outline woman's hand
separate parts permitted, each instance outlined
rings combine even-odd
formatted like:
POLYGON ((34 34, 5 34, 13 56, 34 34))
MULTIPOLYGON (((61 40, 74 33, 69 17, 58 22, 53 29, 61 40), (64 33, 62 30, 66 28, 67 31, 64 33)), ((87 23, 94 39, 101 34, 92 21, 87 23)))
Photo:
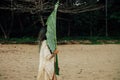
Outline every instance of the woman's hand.
POLYGON ((59 52, 58 49, 55 49, 53 53, 56 54, 59 52))
POLYGON ((55 58, 56 53, 57 55, 59 51, 56 49, 55 49, 53 53, 49 59, 50 61, 54 56, 55 58))

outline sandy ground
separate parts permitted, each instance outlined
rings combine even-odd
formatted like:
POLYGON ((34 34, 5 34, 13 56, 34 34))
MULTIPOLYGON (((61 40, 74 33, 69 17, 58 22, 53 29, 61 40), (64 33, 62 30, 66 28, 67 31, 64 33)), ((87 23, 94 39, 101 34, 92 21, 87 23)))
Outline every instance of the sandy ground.
MULTIPOLYGON (((111 44, 109 45, 81 45, 77 44, 79 45, 59 45, 58 48, 60 50, 59 55, 60 77, 59 75, 58 79, 61 80, 120 80, 120 45, 111 44)), ((0 80, 36 80, 37 73, 39 60, 38 46, 36 45, 29 45, 13 44, 11 45, 0 45, 0 80)))

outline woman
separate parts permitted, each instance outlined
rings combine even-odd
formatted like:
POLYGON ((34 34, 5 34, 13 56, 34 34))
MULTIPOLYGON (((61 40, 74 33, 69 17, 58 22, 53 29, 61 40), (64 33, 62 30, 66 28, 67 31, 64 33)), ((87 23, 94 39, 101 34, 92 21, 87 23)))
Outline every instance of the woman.
POLYGON ((46 27, 42 27, 40 32, 39 39, 40 41, 39 42, 41 46, 40 49, 40 54, 39 69, 37 79, 38 80, 57 80, 55 73, 54 60, 55 62, 54 57, 58 52, 57 48, 51 55, 51 52, 48 46, 47 47, 46 38, 46 30, 47 32, 46 27))

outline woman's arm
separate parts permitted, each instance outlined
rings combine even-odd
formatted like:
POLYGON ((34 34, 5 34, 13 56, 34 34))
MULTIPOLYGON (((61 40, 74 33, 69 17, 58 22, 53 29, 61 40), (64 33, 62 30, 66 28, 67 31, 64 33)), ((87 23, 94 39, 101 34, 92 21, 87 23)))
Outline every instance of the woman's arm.
POLYGON ((59 51, 56 49, 55 49, 50 58, 49 59, 49 60, 53 58, 59 51))

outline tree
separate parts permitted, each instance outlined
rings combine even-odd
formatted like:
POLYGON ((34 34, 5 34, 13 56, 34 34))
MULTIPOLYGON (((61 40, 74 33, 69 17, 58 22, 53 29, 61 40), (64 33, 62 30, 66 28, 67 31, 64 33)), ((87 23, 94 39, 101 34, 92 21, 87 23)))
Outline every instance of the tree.
MULTIPOLYGON (((0 9, 3 10, 10 10, 12 11, 21 13, 28 12, 32 14, 35 14, 39 12, 39 13, 43 13, 50 12, 53 10, 54 4, 56 1, 57 0, 1 0, 0 3, 1 4, 0 9)), ((100 1, 98 0, 60 0, 60 4, 59 9, 58 11, 64 13, 79 13, 89 11, 96 10, 104 7, 104 6, 101 2, 100 4, 101 0, 100 1)))

